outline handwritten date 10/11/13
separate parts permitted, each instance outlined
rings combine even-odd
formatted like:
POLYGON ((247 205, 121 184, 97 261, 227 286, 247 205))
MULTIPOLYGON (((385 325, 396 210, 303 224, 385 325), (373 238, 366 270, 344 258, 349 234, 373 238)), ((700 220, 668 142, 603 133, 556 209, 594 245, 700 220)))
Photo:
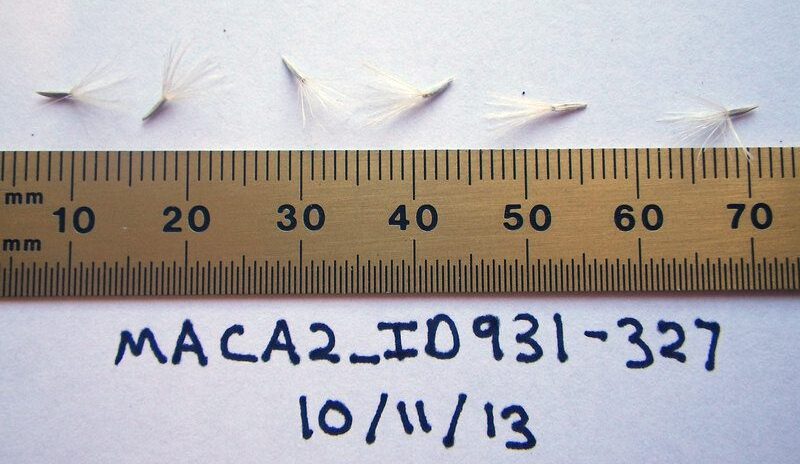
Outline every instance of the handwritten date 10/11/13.
MULTIPOLYGON (((472 337, 486 344, 486 349, 496 361, 511 359, 518 363, 527 364, 534 363, 553 353, 561 364, 569 360, 569 341, 565 335, 565 326, 568 322, 558 313, 541 320, 532 314, 521 312, 513 316, 513 323, 503 322, 497 315, 486 314, 475 317, 469 327, 459 327, 451 317, 442 313, 429 318, 423 324, 413 320, 378 322, 376 327, 379 334, 385 334, 386 346, 382 353, 356 351, 340 352, 336 345, 336 334, 329 324, 314 321, 307 327, 290 326, 285 319, 277 319, 267 339, 265 333, 252 335, 240 324, 231 324, 212 345, 206 334, 196 330, 191 319, 185 319, 177 334, 155 333, 148 327, 140 329, 136 335, 130 330, 121 331, 114 363, 119 366, 127 357, 143 355, 148 350, 158 363, 178 365, 184 361, 184 356, 193 356, 201 367, 209 363, 208 351, 210 346, 218 346, 222 358, 228 362, 253 363, 270 363, 282 356, 292 365, 297 366, 304 362, 341 363, 370 366, 392 361, 405 361, 424 356, 440 360, 449 360, 458 357, 464 337, 472 337), (299 330, 307 330, 321 338, 316 346, 298 347, 293 340, 292 333, 299 330), (263 352, 249 352, 240 348, 243 337, 259 337, 265 341, 263 352), (554 330, 555 342, 551 348, 537 338, 546 330, 554 330), (417 346, 409 340, 409 335, 423 330, 426 342, 417 346), (501 334, 510 330, 514 336, 514 344, 503 344, 501 334)), ((628 369, 644 369, 653 365, 658 357, 674 362, 685 363, 690 360, 681 348, 688 337, 707 336, 708 348, 703 364, 706 371, 714 371, 716 363, 716 351, 721 331, 719 323, 697 317, 692 326, 686 327, 674 321, 660 320, 652 328, 646 327, 635 317, 622 317, 616 321, 615 327, 583 327, 583 337, 603 344, 611 337, 626 337, 630 345, 630 356, 622 361, 628 369), (649 331, 655 332, 660 341, 656 344, 646 342, 643 337, 649 331)))
MULTIPOLYGON (((513 404, 504 407, 496 414, 493 402, 486 402, 482 408, 485 415, 486 437, 495 438, 499 425, 495 416, 499 415, 502 420, 510 422, 510 431, 516 437, 505 442, 505 448, 511 450, 529 450, 535 447, 537 441, 529 425, 530 417, 524 406, 513 404)), ((325 435, 336 436, 346 434, 352 430, 354 421, 352 411, 343 401, 328 399, 319 409, 317 416, 319 428, 325 435)), ((417 400, 413 405, 418 423, 416 427, 411 405, 404 400, 398 400, 395 405, 404 431, 407 435, 412 435, 417 428, 428 435, 434 428, 426 412, 426 403, 422 400, 417 400)), ((468 395, 464 393, 459 393, 441 443, 447 448, 454 447, 458 423, 467 403, 468 395)), ((384 414, 390 395, 384 392, 380 396, 365 435, 365 442, 370 445, 376 442, 378 426, 384 414)), ((299 398, 301 429, 302 437, 307 441, 315 434, 309 414, 310 405, 308 397, 302 394, 299 398)))

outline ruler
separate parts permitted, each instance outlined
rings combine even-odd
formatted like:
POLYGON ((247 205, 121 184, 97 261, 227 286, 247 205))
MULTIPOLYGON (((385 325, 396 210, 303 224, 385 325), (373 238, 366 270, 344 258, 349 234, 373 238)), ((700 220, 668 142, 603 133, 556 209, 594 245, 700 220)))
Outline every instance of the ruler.
POLYGON ((753 148, 751 163, 733 149, 693 149, 689 148, 241 151, 11 151, 0 154, 0 240, 0 297, 125 296, 573 292, 750 291, 800 289, 800 150, 795 147, 753 148))

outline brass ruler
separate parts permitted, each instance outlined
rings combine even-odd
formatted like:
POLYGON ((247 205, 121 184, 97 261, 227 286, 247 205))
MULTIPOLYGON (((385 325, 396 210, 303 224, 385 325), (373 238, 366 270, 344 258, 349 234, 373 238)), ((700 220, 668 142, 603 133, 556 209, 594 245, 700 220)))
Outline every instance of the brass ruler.
POLYGON ((734 149, 693 149, 689 148, 240 151, 10 151, 0 154, 0 240, 0 297, 91 296, 571 292, 800 290, 800 151, 797 147, 753 148, 751 163, 734 149))

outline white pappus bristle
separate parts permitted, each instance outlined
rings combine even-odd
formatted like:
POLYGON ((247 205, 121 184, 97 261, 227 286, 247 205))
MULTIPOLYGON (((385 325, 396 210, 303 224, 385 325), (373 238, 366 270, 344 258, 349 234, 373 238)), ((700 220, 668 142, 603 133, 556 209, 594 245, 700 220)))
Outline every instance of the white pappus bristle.
POLYGON ((162 73, 161 96, 141 120, 146 121, 156 116, 169 102, 200 95, 219 83, 222 77, 219 73, 219 67, 215 62, 208 58, 198 61, 191 65, 186 65, 184 58, 190 46, 175 42, 170 48, 163 63, 162 73))
POLYGON ((674 123, 680 126, 680 136, 682 140, 689 140, 703 137, 700 153, 709 144, 721 139, 725 143, 729 136, 733 138, 737 148, 743 152, 749 161, 751 156, 734 127, 733 119, 749 113, 757 108, 757 104, 729 109, 716 103, 703 99, 698 99, 709 107, 705 110, 669 113, 659 121, 674 123))
POLYGON ((426 103, 440 95, 449 88, 454 81, 454 77, 450 77, 426 88, 419 88, 395 75, 370 64, 364 64, 374 74, 375 80, 370 86, 374 93, 365 103, 374 110, 368 119, 368 124, 380 124, 388 121, 410 110, 426 103))
POLYGON ((552 103, 528 99, 523 97, 513 97, 493 95, 488 104, 498 110, 485 114, 486 118, 495 122, 494 129, 499 130, 508 130, 518 128, 528 124, 544 116, 567 113, 585 109, 587 104, 578 102, 564 103, 552 103))
POLYGON ((114 92, 114 88, 128 79, 113 71, 111 63, 101 64, 97 65, 82 79, 75 85, 67 91, 37 91, 36 93, 44 97, 49 98, 53 102, 68 100, 76 101, 89 104, 97 105, 114 102, 118 98, 111 98, 114 92))
POLYGON ((305 126, 308 119, 314 118, 314 108, 328 112, 343 111, 346 96, 329 86, 325 81, 315 78, 300 70, 296 64, 288 57, 282 56, 281 58, 284 65, 296 82, 303 126, 305 126))

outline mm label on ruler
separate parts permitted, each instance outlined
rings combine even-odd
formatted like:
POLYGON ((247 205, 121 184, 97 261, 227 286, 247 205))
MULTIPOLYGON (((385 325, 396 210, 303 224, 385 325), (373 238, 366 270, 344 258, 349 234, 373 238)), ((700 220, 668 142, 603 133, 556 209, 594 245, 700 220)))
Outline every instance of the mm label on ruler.
POLYGON ((753 148, 751 163, 733 149, 553 149, 270 151, 1 152, 0 159, 1 297, 293 294, 560 292, 800 290, 800 184, 797 147, 753 148))

